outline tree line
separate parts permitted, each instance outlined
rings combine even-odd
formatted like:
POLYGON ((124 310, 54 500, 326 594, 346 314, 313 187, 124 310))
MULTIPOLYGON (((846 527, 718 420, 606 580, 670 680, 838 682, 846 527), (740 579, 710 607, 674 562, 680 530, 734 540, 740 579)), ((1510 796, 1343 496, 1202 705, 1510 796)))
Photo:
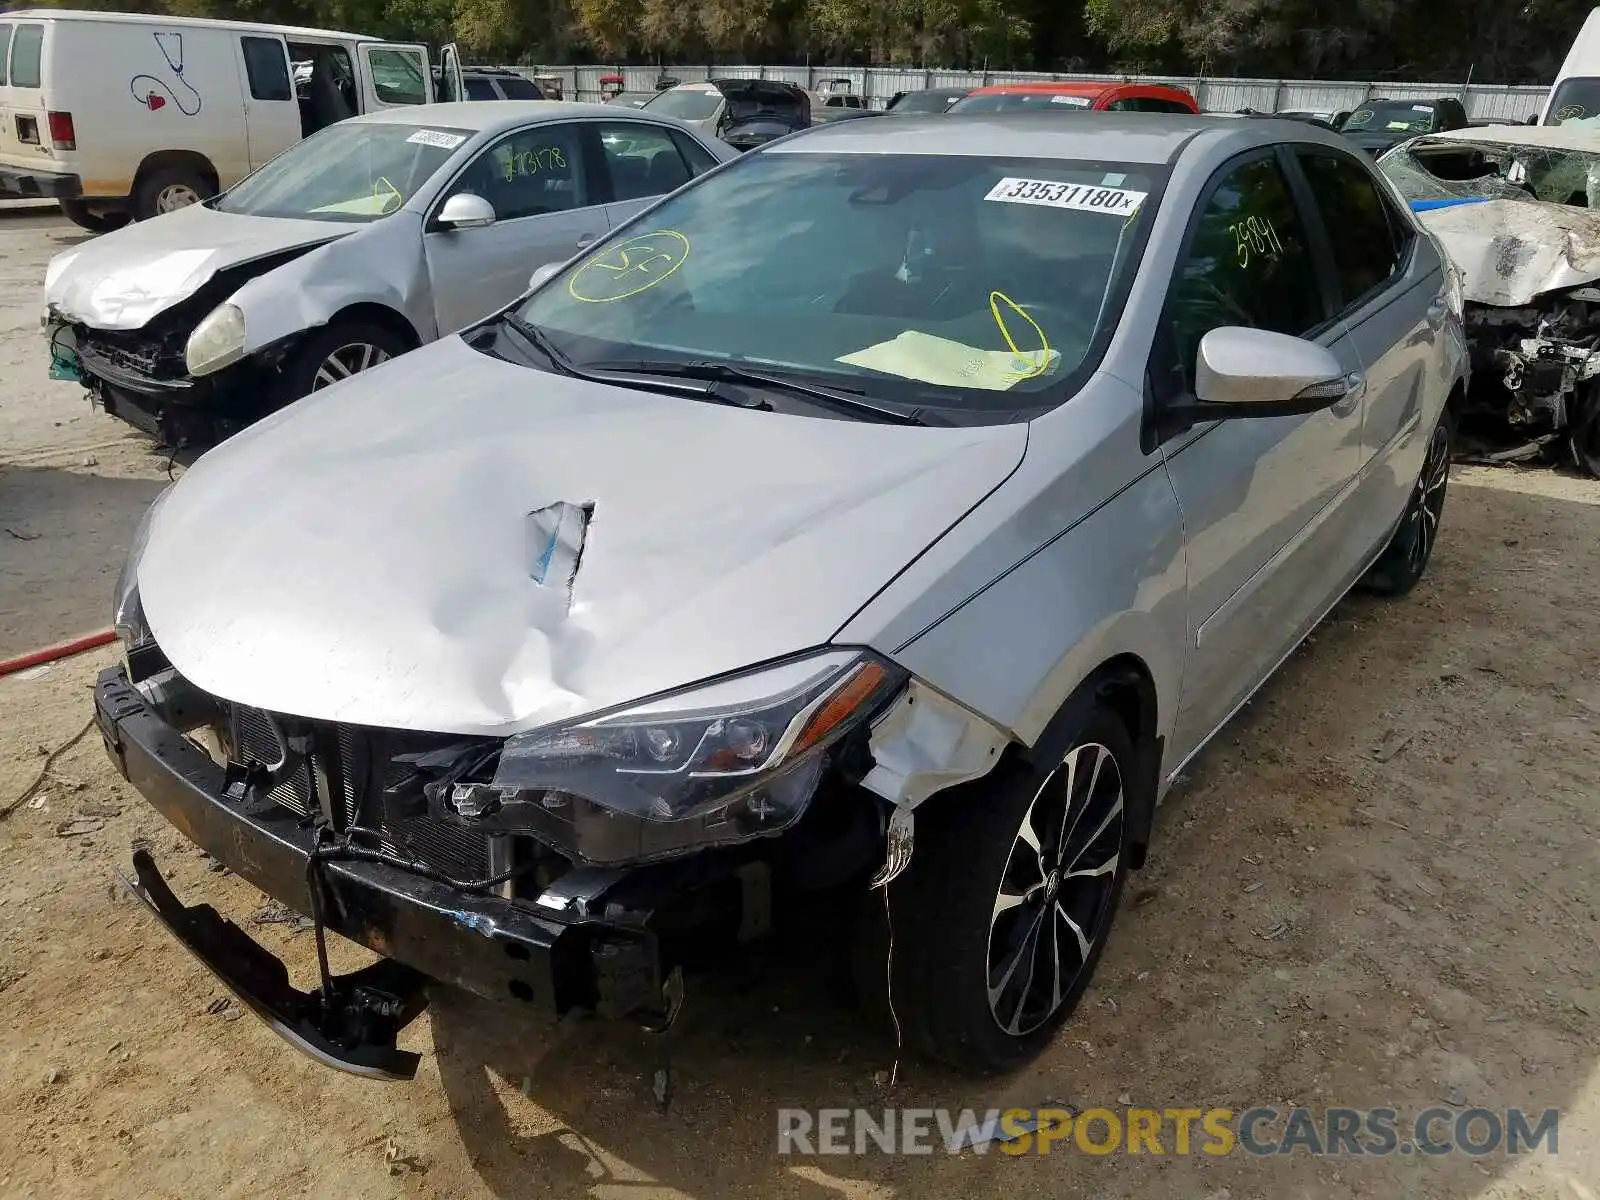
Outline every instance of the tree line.
POLYGON ((1549 83, 1594 0, 886 0, 57 0, 64 5, 315 25, 431 42, 457 41, 478 61, 541 63, 759 62, 1038 71, 1100 71, 1224 76, 1389 79, 1499 83, 1549 83))

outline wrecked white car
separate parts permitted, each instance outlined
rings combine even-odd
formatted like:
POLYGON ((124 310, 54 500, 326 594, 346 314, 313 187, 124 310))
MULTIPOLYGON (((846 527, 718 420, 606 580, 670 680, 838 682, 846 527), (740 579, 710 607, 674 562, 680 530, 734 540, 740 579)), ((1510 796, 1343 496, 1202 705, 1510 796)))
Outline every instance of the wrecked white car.
POLYGON ((1445 248, 1462 276, 1475 375, 1459 414, 1466 424, 1487 417, 1490 436, 1475 456, 1490 461, 1522 460, 1555 453, 1591 475, 1600 476, 1600 181, 1600 130, 1588 123, 1559 126, 1482 127, 1416 139, 1386 154, 1378 163, 1445 248))
POLYGON ((534 268, 566 259, 661 196, 736 153, 672 120, 630 109, 533 101, 501 101, 387 109, 334 124, 292 147, 218 197, 102 236, 57 255, 47 268, 45 329, 52 348, 52 377, 80 381, 103 408, 173 446, 216 440, 299 398, 477 320, 525 291, 534 268))

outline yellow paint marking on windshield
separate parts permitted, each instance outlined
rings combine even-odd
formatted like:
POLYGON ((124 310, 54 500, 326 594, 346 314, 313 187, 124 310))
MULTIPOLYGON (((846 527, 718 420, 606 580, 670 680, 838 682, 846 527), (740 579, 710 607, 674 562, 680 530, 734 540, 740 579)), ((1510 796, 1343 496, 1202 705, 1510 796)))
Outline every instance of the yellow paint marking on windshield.
POLYGON ((1044 330, 1021 306, 1000 291, 991 291, 989 298, 991 313, 1004 341, 1012 354, 1016 356, 1013 373, 1021 380, 1035 378, 1045 373, 1051 364, 1050 346, 1044 330), (1037 350, 1023 351, 1016 342, 1001 311, 1002 305, 1019 315, 1037 333, 1040 345, 1037 350))
POLYGON ((568 291, 575 300, 587 303, 607 303, 635 296, 656 286, 676 272, 690 255, 690 239, 675 230, 656 230, 605 249, 585 263, 569 278, 568 291))
POLYGON ((385 214, 400 206, 404 200, 402 194, 384 176, 379 176, 372 184, 372 197, 379 202, 379 214, 385 214))

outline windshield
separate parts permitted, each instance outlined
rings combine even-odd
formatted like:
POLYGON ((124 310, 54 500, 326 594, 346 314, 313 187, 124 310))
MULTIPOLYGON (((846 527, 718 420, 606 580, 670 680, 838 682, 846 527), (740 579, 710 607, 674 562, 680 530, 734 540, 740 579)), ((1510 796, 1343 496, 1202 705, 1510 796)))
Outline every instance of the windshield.
POLYGON ((473 131, 434 126, 372 122, 344 122, 327 128, 293 146, 236 185, 214 203, 219 211, 255 216, 355 222, 370 222, 400 209, 473 135, 473 131))
POLYGON ((736 362, 898 400, 993 412, 1052 406, 1039 395, 1060 387, 1084 362, 1098 333, 1116 322, 1115 294, 1155 205, 1144 203, 1164 173, 1152 167, 1085 162, 899 154, 790 153, 757 155, 664 201, 624 234, 566 268, 526 301, 520 313, 578 366, 599 369, 616 361, 736 362))
POLYGON ((891 111, 904 114, 919 113, 942 113, 947 111, 963 97, 963 93, 938 91, 909 92, 892 106, 891 111))
POLYGON ((1435 127, 1435 106, 1429 103, 1398 101, 1375 101, 1363 105, 1352 113, 1340 128, 1344 131, 1410 133, 1427 133, 1435 127))
POLYGON ((721 92, 693 90, 669 90, 659 94, 646 105, 654 112, 688 121, 703 121, 713 116, 723 99, 721 92))
POLYGON ((1519 199, 1600 208, 1600 153, 1505 143, 1468 142, 1431 139, 1407 144, 1383 158, 1379 166, 1408 201, 1444 199, 1519 199))
POLYGON ((1560 125, 1579 123, 1587 125, 1600 122, 1600 78, 1570 78, 1562 81, 1555 91, 1551 99, 1545 124, 1560 125))
POLYGON ((1031 92, 1012 92, 969 95, 947 111, 958 113, 1011 111, 1021 109, 1089 109, 1093 103, 1091 97, 1059 93, 1031 92))

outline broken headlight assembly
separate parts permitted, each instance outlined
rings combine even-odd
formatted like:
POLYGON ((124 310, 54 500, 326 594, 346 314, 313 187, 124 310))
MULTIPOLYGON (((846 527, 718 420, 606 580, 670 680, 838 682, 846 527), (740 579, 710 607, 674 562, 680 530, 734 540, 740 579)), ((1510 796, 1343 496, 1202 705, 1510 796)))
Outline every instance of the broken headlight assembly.
POLYGON ((782 833, 801 817, 830 765, 907 680, 904 670, 865 651, 831 650, 708 683, 569 723, 514 735, 503 744, 491 783, 444 782, 431 788, 431 798, 457 820, 498 831, 530 834, 568 855, 592 864, 638 863, 782 833))
POLYGON ((113 594, 113 629, 122 643, 125 654, 153 641, 144 614, 138 588, 137 575, 155 515, 172 490, 170 485, 155 498, 146 510, 134 532, 129 551, 118 577, 113 594))
POLYGON ((191 375, 198 376, 212 373, 234 363, 243 357, 245 342, 244 314, 237 306, 225 303, 212 310, 195 328, 187 340, 185 351, 186 367, 191 375))

